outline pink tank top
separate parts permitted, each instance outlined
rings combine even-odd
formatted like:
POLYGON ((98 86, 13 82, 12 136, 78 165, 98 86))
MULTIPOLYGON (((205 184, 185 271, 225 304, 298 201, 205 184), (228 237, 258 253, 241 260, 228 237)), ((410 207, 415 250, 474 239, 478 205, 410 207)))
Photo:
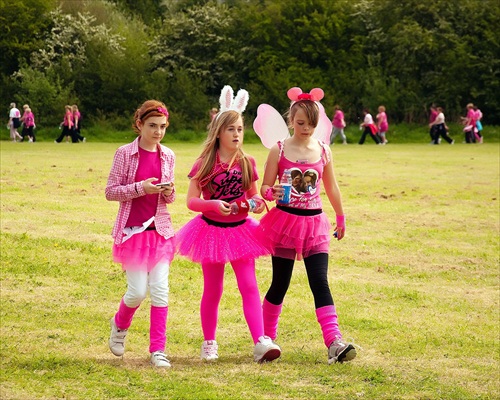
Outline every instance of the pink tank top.
POLYGON ((284 155, 284 141, 280 141, 278 144, 280 151, 278 165, 278 179, 281 177, 285 169, 291 169, 292 181, 291 202, 286 206, 301 209, 322 209, 322 204, 320 195, 322 178, 324 167, 330 160, 328 154, 325 149, 325 144, 318 141, 318 143, 322 148, 322 154, 319 160, 312 162, 307 161, 303 162, 299 160, 294 162, 288 159, 284 155))

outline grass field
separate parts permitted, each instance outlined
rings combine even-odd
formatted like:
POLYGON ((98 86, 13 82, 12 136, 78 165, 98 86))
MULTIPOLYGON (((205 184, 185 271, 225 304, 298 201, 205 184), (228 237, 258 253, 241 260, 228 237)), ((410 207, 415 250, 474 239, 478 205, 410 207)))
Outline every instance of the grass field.
MULTIPOLYGON (((200 266, 177 257, 172 264, 167 351, 174 367, 166 371, 154 370, 148 363, 149 300, 145 301, 137 313, 127 339, 127 350, 123 359, 112 356, 107 346, 109 322, 127 285, 119 266, 111 262, 111 230, 119 204, 104 199, 104 188, 117 144, 101 143, 70 144, 1 142, 1 265, 0 396, 1 400, 62 399, 496 399, 500 397, 499 247, 500 144, 429 146, 425 144, 353 145, 333 147, 337 175, 343 195, 347 221, 347 235, 343 241, 331 243, 329 277, 344 336, 358 345, 358 356, 352 363, 329 365, 302 262, 297 262, 280 323, 278 341, 284 353, 279 361, 264 365, 253 364, 251 339, 242 314, 240 298, 231 269, 226 269, 225 290, 221 305, 218 336, 220 360, 215 364, 203 364, 198 357, 202 339, 198 310, 202 286, 200 266)), ((177 201, 170 207, 176 229, 194 215, 185 208, 186 175, 200 149, 200 144, 172 143, 177 156, 176 177, 177 201)), ((257 261, 257 274, 262 294, 269 287, 271 275, 269 258, 257 261)), ((245 150, 256 158, 261 176, 267 152, 259 143, 246 144, 245 150)), ((333 222, 334 213, 326 208, 333 222)))

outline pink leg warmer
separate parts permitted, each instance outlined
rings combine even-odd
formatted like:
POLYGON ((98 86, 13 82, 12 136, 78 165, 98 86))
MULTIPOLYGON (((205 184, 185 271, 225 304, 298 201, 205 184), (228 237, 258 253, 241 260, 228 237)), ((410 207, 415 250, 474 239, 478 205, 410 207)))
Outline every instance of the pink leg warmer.
POLYGON ((223 292, 224 264, 203 263, 202 267, 204 279, 204 288, 200 306, 200 313, 202 329, 204 337, 204 340, 216 340, 216 333, 218 318, 218 308, 223 292))
POLYGON ((150 345, 149 349, 150 353, 157 351, 165 351, 166 337, 166 328, 168 311, 168 307, 163 307, 151 306, 150 315, 150 345))
POLYGON ((335 305, 330 305, 316 309, 317 319, 321 327, 323 333, 323 337, 326 347, 329 347, 333 341, 337 339, 341 339, 342 337, 338 324, 338 317, 336 312, 335 305))
POLYGON ((265 335, 270 337, 273 340, 275 340, 277 336, 278 321, 282 310, 282 304, 276 305, 269 302, 264 298, 262 306, 263 311, 264 333, 265 335))
POLYGON ((233 269, 235 273, 239 290, 242 297, 243 310, 245 318, 255 345, 258 341, 260 336, 264 335, 263 317, 259 291, 255 273, 255 259, 241 259, 232 262, 233 269))
POLYGON ((115 315, 115 323, 118 328, 122 330, 128 329, 130 326, 134 315, 138 307, 133 308, 126 306, 122 297, 119 307, 118 311, 115 315))

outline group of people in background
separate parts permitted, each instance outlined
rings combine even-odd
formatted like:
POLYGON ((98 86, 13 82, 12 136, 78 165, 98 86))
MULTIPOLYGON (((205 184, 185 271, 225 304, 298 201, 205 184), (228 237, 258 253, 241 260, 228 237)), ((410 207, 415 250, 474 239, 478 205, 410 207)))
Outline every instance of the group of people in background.
POLYGON ((466 105, 467 111, 466 116, 461 118, 462 122, 464 126, 463 130, 465 135, 465 143, 483 143, 483 139, 482 132, 483 129, 481 121, 483 115, 480 109, 472 103, 466 105))
MULTIPOLYGON (((7 127, 10 131, 10 139, 14 142, 22 142, 27 138, 29 143, 36 142, 35 130, 36 126, 34 113, 28 104, 24 105, 22 115, 14 102, 10 104, 9 119, 7 127), (22 127, 21 133, 17 130, 22 127)), ((61 133, 55 142, 60 143, 66 138, 67 143, 71 140, 72 143, 85 142, 86 138, 81 135, 81 114, 77 105, 67 106, 65 108, 65 113, 63 121, 60 125, 61 133)))
POLYGON ((80 131, 81 125, 81 114, 79 110, 77 105, 65 105, 65 114, 63 120, 60 125, 60 129, 62 128, 61 134, 59 136, 55 141, 55 143, 61 143, 65 139, 69 143, 70 139, 72 143, 85 142, 86 138, 82 136, 80 131))
MULTIPOLYGON (((363 121, 360 125, 360 128, 363 132, 358 144, 363 145, 368 135, 374 140, 376 144, 385 145, 388 141, 386 136, 389 126, 385 106, 382 105, 378 107, 378 113, 376 116, 376 123, 374 120, 368 108, 363 109, 363 121)), ((335 138, 340 135, 343 144, 346 145, 347 141, 344 131, 346 124, 344 114, 340 106, 336 105, 334 108, 334 115, 332 121, 333 130, 330 139, 330 144, 334 144, 335 138)))
MULTIPOLYGON (((483 143, 483 137, 481 132, 483 129, 481 121, 483 114, 472 102, 466 105, 467 113, 465 117, 461 117, 461 122, 464 126, 463 131, 465 136, 464 143, 483 143)), ((449 136, 449 128, 445 121, 444 111, 442 107, 438 107, 433 104, 430 108, 429 121, 430 134, 431 140, 430 144, 435 145, 440 144, 442 138, 443 139, 450 144, 454 144, 456 142, 449 136)))
POLYGON ((21 114, 15 103, 10 103, 9 119, 7 127, 10 131, 10 139, 14 142, 22 142, 27 137, 29 142, 35 142, 36 140, 34 128, 36 128, 34 115, 31 109, 27 103, 23 107, 23 114, 21 114), (22 126, 21 135, 17 130, 22 126))
MULTIPOLYGON (((378 111, 375 121, 368 108, 363 109, 363 121, 360 125, 360 130, 363 131, 358 143, 363 145, 367 137, 371 137, 377 145, 383 145, 388 143, 386 136, 389 126, 385 106, 382 105, 378 107, 378 111)), ((467 106, 467 116, 461 117, 461 121, 464 126, 463 130, 465 135, 464 143, 483 143, 482 129, 483 129, 481 121, 483 114, 474 104, 470 103, 467 106)), ((442 139, 451 144, 455 143, 454 139, 449 136, 449 128, 446 123, 443 108, 433 104, 430 108, 429 121, 431 144, 436 145, 440 144, 442 139)), ((344 130, 346 124, 344 114, 340 106, 336 105, 334 108, 334 115, 332 121, 333 129, 330 138, 330 144, 334 144, 336 136, 340 136, 343 144, 347 144, 347 139, 344 130)))

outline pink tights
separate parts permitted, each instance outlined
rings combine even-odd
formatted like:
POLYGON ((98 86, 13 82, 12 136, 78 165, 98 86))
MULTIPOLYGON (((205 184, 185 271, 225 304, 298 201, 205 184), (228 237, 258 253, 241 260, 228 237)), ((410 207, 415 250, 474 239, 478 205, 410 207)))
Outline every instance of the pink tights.
MULTIPOLYGON (((242 297, 243 309, 244 315, 250 331, 254 344, 258 342, 258 338, 264 334, 262 311, 259 292, 255 274, 255 259, 240 259, 231 262, 236 277, 238 288, 242 297)), ((201 321, 204 338, 204 340, 216 340, 216 333, 218 318, 218 310, 223 291, 224 269, 225 265, 221 263, 203 263, 202 267, 204 279, 204 289, 201 301, 200 309, 201 321)))

